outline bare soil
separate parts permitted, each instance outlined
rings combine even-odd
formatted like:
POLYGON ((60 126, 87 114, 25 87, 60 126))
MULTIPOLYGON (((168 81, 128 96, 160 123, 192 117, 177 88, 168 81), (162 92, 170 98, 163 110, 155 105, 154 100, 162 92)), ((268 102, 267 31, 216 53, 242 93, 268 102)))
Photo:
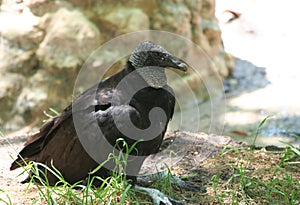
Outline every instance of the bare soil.
MULTIPOLYGON (((164 141, 163 148, 167 147, 171 145, 188 147, 177 162, 171 168, 172 174, 179 176, 186 176, 191 174, 194 175, 186 180, 197 186, 205 186, 208 192, 198 192, 181 190, 174 188, 174 196, 178 199, 185 199, 185 204, 219 204, 215 191, 219 194, 226 193, 226 191, 233 188, 234 184, 230 179, 236 174, 235 167, 243 167, 244 169, 251 170, 248 177, 254 177, 263 181, 272 179, 275 165, 279 163, 283 156, 283 152, 279 151, 267 151, 263 148, 251 153, 247 150, 229 151, 228 153, 221 156, 222 150, 224 151, 224 147, 242 147, 247 144, 237 142, 231 138, 226 136, 208 135, 203 133, 175 132, 168 135, 164 141), (216 183, 218 187, 214 188, 212 181, 213 175, 221 177, 216 183)), ((23 170, 9 171, 10 164, 17 153, 21 149, 26 137, 11 137, 0 141, 1 145, 0 150, 0 189, 5 192, 0 194, 0 199, 8 201, 7 195, 9 196, 13 204, 31 204, 40 196, 37 187, 19 183, 20 177, 17 176, 23 170)), ((141 171, 145 173, 151 172, 151 168, 164 159, 169 159, 168 153, 163 153, 148 158, 141 171)), ((296 181, 300 181, 300 166, 296 164, 286 168, 285 171, 291 173, 296 181)), ((224 204, 231 204, 232 197, 229 193, 228 196, 222 199, 224 204)), ((260 202, 259 197, 252 197, 260 202)))

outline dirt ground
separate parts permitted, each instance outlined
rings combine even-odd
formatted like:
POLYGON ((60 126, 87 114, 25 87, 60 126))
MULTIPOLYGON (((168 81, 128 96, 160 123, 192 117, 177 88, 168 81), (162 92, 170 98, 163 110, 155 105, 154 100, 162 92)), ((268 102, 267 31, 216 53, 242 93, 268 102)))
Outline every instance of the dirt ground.
MULTIPOLYGON (((15 140, 9 140, 13 144, 9 144, 6 140, 2 139, 0 141, 0 190, 5 192, 0 193, 0 199, 2 199, 6 201, 8 201, 8 196, 7 198, 6 193, 11 199, 14 205, 15 204, 30 204, 30 202, 34 199, 35 195, 31 193, 25 195, 26 185, 20 184, 18 180, 18 176, 21 172, 21 170, 19 170, 12 172, 9 171, 10 163, 11 163, 13 158, 17 156, 17 151, 20 151, 21 147, 23 146, 24 140, 23 138, 19 138, 15 140)), ((0 204, 2 203, 4 202, 0 202, 0 204)))
MULTIPOLYGON (((210 170, 202 170, 203 164, 207 159, 218 155, 225 145, 232 146, 239 146, 242 144, 236 142, 229 137, 209 135, 202 133, 176 132, 168 135, 163 145, 165 147, 172 142, 173 150, 182 153, 177 160, 177 164, 173 164, 172 173, 179 176, 187 175, 193 173, 197 175, 195 178, 196 179, 195 184, 203 185, 208 183, 211 175, 210 170), (181 150, 182 146, 186 149, 181 150)), ((8 201, 7 193, 13 204, 31 204, 35 199, 39 197, 39 190, 34 186, 28 187, 28 184, 22 184, 18 182, 25 178, 18 175, 23 171, 20 169, 13 171, 8 171, 11 163, 24 144, 26 137, 10 137, 0 140, 0 186, 0 190, 5 191, 0 194, 1 199, 8 201)), ((169 152, 164 153, 149 157, 146 161, 140 173, 154 173, 159 165, 156 163, 160 161, 160 165, 164 166, 164 163, 168 163, 169 156, 169 152)), ((196 196, 198 195, 194 193, 189 193, 196 196)))
MULTIPOLYGON (((176 198, 180 199, 184 198, 186 204, 219 204, 216 195, 217 190, 220 195, 225 192, 234 185, 229 180, 234 176, 236 167, 242 166, 248 170, 252 170, 249 176, 255 177, 264 181, 268 180, 274 177, 269 169, 273 169, 275 165, 279 163, 283 156, 283 152, 269 152, 264 149, 259 149, 253 153, 246 150, 235 151, 231 150, 228 154, 220 155, 225 147, 238 147, 245 146, 245 143, 239 143, 229 137, 224 136, 210 135, 203 133, 178 132, 180 131, 169 134, 161 147, 165 148, 172 145, 174 151, 180 151, 182 147, 186 147, 171 168, 172 175, 181 176, 194 175, 187 180, 197 186, 205 186, 207 192, 182 191, 174 189, 176 198), (212 182, 214 176, 221 176, 215 188, 212 182)), ((0 199, 4 200, 8 202, 8 195, 13 204, 22 205, 32 204, 34 200, 38 199, 39 192, 36 186, 18 183, 21 179, 17 176, 21 171, 20 169, 16 171, 9 171, 9 166, 16 154, 21 148, 24 141, 24 137, 11 138, 5 140, 1 139, 0 158, 0 189, 5 192, 0 193, 0 199)), ((141 173, 150 173, 155 170, 150 170, 159 162, 161 164, 166 163, 170 153, 162 153, 148 158, 142 168, 141 173)), ((300 164, 296 165, 289 168, 292 173, 295 181, 300 180, 300 164)), ((231 196, 222 198, 222 203, 227 204, 231 204, 231 196)))

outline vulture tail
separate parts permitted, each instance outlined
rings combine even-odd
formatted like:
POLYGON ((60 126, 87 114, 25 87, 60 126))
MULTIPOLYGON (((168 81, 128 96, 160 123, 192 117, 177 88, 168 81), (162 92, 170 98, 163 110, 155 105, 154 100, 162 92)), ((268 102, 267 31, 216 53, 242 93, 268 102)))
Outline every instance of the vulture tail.
POLYGON ((18 155, 17 159, 11 164, 10 170, 14 170, 22 166, 25 166, 29 161, 33 161, 34 156, 39 153, 44 145, 45 140, 48 135, 52 130, 54 123, 55 123, 53 119, 48 121, 48 122, 44 124, 38 133, 32 135, 25 144, 23 149, 22 149, 18 155))

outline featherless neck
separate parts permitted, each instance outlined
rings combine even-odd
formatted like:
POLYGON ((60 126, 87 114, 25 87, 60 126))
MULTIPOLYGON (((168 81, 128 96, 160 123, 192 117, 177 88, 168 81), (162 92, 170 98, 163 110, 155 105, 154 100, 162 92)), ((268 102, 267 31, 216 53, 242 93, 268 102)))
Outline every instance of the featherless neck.
POLYGON ((149 67, 137 68, 136 70, 139 75, 144 79, 149 86, 157 89, 160 88, 164 87, 167 83, 167 78, 165 73, 165 69, 161 67, 155 67, 151 66, 153 67, 149 67))
POLYGON ((142 77, 145 82, 151 87, 156 88, 156 89, 164 87, 166 84, 167 86, 167 79, 165 71, 165 68, 159 67, 150 66, 148 67, 142 67, 136 68, 129 62, 128 61, 126 68, 127 72, 137 72, 138 75, 142 77))

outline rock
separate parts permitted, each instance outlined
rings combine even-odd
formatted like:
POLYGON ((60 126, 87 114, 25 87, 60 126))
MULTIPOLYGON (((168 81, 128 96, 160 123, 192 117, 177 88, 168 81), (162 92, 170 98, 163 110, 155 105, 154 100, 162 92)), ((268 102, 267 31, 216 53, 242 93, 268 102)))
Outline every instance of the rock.
MULTIPOLYGON (((154 29, 167 31, 184 36, 196 43, 208 54, 216 66, 221 81, 231 72, 234 66, 234 59, 223 52, 220 29, 214 15, 215 0, 166 0, 161 2, 154 0, 136 0, 132 1, 106 0, 98 1, 94 0, 84 1, 77 0, 63 1, 41 0, 19 0, 15 1, 5 0, 1 2, 0 19, 0 72, 1 78, 0 96, 1 114, 0 125, 7 123, 9 128, 17 128, 12 126, 14 119, 19 126, 23 123, 11 114, 23 117, 25 123, 30 123, 36 118, 44 117, 43 111, 51 107, 59 111, 69 104, 72 98, 73 87, 79 70, 92 51, 104 42, 122 34, 136 31, 154 29)), ((205 79, 210 82, 213 71, 210 59, 198 52, 192 53, 190 48, 181 43, 174 42, 171 46, 176 50, 175 55, 192 59, 200 69, 198 74, 191 69, 184 77, 189 87, 193 90, 200 101, 207 98, 205 79)), ((95 60, 90 62, 92 70, 100 67, 106 69, 105 77, 111 75, 120 69, 124 61, 116 63, 108 68, 110 60, 121 54, 122 50, 109 51, 101 56, 92 56, 95 60)), ((145 40, 144 39, 134 39, 134 42, 145 40)), ((183 84, 174 83, 178 88, 183 84)), ((219 86, 214 89, 220 90, 219 86)))
POLYGON ((53 13, 60 9, 61 8, 65 8, 72 9, 72 4, 68 1, 55 1, 55 2, 51 0, 27 0, 29 1, 25 1, 24 3, 31 11, 34 15, 41 17, 47 13, 53 13))
MULTIPOLYGON (((226 65, 226 66, 228 70, 229 75, 232 74, 233 70, 234 72, 236 60, 234 56, 232 54, 226 53, 225 52, 224 58, 226 65)), ((226 77, 228 77, 227 75, 226 77)))
POLYGON ((0 87, 0 108, 1 106, 0 113, 0 125, 2 125, 8 120, 11 118, 12 111, 15 101, 17 98, 24 83, 25 83, 25 79, 22 75, 13 73, 3 73, 1 74, 0 87))
POLYGON ((195 133, 191 132, 179 131, 168 133, 163 142, 161 147, 161 151, 154 155, 150 155, 144 162, 139 174, 143 175, 144 174, 154 173, 165 170, 166 168, 183 167, 182 164, 188 165, 190 169, 195 166, 200 166, 206 160, 212 158, 221 154, 225 147, 240 147, 247 146, 247 144, 239 142, 228 136, 224 136, 212 134, 208 134, 200 132, 195 133))
POLYGON ((43 36, 43 32, 37 27, 39 19, 32 14, 29 9, 24 9, 21 14, 16 14, 12 12, 0 12, 0 39, 1 43, 0 50, 0 73, 7 72, 14 72, 26 74, 32 70, 36 64, 35 51, 39 45, 42 40, 43 36))
POLYGON ((215 0, 202 0, 202 7, 200 12, 202 17, 202 18, 207 19, 211 19, 215 18, 215 0))
POLYGON ((201 23, 201 18, 202 20, 201 14, 202 4, 202 0, 184 0, 185 4, 189 9, 191 13, 191 24, 194 25, 200 25, 201 23))
POLYGON ((178 34, 186 37, 190 40, 192 36, 191 29, 191 23, 190 25, 191 17, 191 13, 187 7, 184 4, 180 3, 175 3, 172 1, 162 1, 158 6, 151 19, 152 25, 150 26, 154 29, 160 30, 164 30, 178 34))
POLYGON ((208 53, 210 56, 214 56, 219 54, 219 52, 223 50, 221 35, 221 31, 216 20, 203 20, 201 24, 202 29, 205 36, 209 44, 210 49, 209 49, 208 53))
POLYGON ((23 128, 26 124, 24 118, 23 119, 22 115, 13 115, 13 117, 9 119, 10 120, 5 123, 4 129, 8 131, 11 130, 17 130, 23 128))
POLYGON ((225 63, 220 56, 214 56, 212 59, 213 62, 215 67, 216 68, 218 73, 224 78, 227 76, 228 76, 229 73, 225 63))
POLYGON ((94 49, 96 49, 100 44, 101 40, 101 36, 99 31, 94 24, 91 23, 82 13, 77 10, 69 10, 61 7, 56 13, 45 15, 42 20, 40 26, 41 28, 45 29, 46 34, 36 53, 42 67, 50 70, 55 73, 57 70, 68 69, 73 69, 75 73, 94 49))
POLYGON ((26 116, 26 122, 31 123, 33 119, 40 118, 44 118, 45 116, 43 112, 51 107, 59 111, 64 107, 70 103, 72 99, 73 88, 74 82, 75 84, 76 75, 70 75, 66 72, 58 76, 49 72, 48 70, 39 69, 36 73, 29 78, 26 84, 22 89, 14 106, 14 113, 21 115, 26 116))
POLYGON ((140 9, 138 8, 116 7, 118 8, 113 7, 113 8, 108 9, 108 11, 105 9, 98 13, 99 18, 98 21, 101 22, 101 26, 113 36, 115 36, 131 32, 143 30, 148 30, 149 28, 149 20, 148 16, 140 9))
POLYGON ((45 88, 39 87, 24 87, 22 90, 20 95, 19 95, 15 105, 14 110, 17 114, 26 115, 31 118, 32 118, 36 117, 35 112, 39 113, 38 114, 37 116, 41 116, 42 110, 38 108, 41 108, 41 105, 45 105, 47 102, 48 96, 46 91, 45 88))
POLYGON ((20 47, 27 50, 33 49, 37 47, 41 41, 43 37, 43 33, 39 28, 38 30, 37 26, 39 22, 39 18, 33 15, 29 9, 24 9, 22 13, 15 15, 17 14, 6 12, 1 12, 0 15, 0 26, 1 36, 6 39, 12 42, 13 42, 20 47))
POLYGON ((9 72, 20 73, 25 75, 31 72, 34 68, 37 63, 37 61, 35 57, 35 52, 30 50, 28 51, 24 50, 21 48, 14 45, 9 41, 0 36, 0 40, 2 45, 0 47, 0 74, 2 73, 9 72))
POLYGON ((262 67, 258 67, 251 63, 247 61, 236 58, 235 66, 234 70, 232 69, 230 77, 226 78, 224 82, 224 86, 225 92, 226 92, 228 97, 234 96, 239 94, 255 90, 259 88, 262 88, 270 84, 270 82, 267 78, 266 73, 266 68, 262 67))
POLYGON ((186 0, 185 3, 185 4, 189 9, 191 13, 191 18, 190 22, 192 31, 192 41, 199 45, 206 51, 210 50, 209 49, 209 45, 205 38, 205 37, 202 32, 201 25, 200 27, 202 20, 201 14, 202 4, 202 0, 186 0))
POLYGON ((10 98, 14 96, 13 93, 20 89, 22 86, 25 80, 23 76, 19 74, 9 73, 3 73, 1 77, 0 86, 0 99, 6 98, 10 98))

